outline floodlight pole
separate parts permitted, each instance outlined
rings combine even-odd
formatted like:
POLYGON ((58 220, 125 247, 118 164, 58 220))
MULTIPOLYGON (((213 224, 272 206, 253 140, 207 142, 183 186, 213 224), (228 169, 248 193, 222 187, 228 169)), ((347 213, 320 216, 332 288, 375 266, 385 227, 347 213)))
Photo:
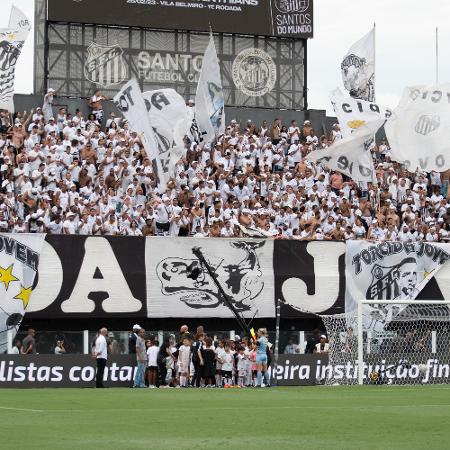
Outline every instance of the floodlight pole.
POLYGON ((193 247, 192 250, 193 253, 199 261, 201 265, 206 269, 211 278, 218 289, 220 294, 224 300, 227 306, 233 313, 235 317, 238 322, 240 327, 246 336, 250 337, 250 329, 244 319, 240 314, 233 304, 229 296, 225 292, 218 280, 216 273, 206 260, 200 248, 198 247, 193 247))

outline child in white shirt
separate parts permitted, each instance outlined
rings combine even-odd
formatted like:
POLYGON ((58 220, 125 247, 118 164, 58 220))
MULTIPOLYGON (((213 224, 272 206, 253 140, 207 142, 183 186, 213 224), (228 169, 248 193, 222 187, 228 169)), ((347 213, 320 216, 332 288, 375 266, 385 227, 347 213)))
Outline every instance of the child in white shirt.
POLYGON ((221 358, 222 370, 222 376, 224 385, 232 385, 233 366, 234 360, 234 356, 231 350, 229 343, 227 342, 224 347, 224 351, 221 355, 220 360, 221 358))
POLYGON ((148 373, 148 380, 149 388, 155 388, 158 377, 158 367, 157 360, 159 349, 159 342, 155 339, 147 349, 148 373))
POLYGON ((191 342, 189 338, 183 338, 183 345, 181 345, 179 349, 178 360, 178 370, 180 378, 180 387, 188 387, 189 379, 190 375, 191 353, 191 342))
POLYGON ((244 347, 239 347, 238 349, 237 360, 237 372, 238 386, 243 387, 245 386, 244 381, 246 376, 247 368, 247 360, 244 351, 244 347))

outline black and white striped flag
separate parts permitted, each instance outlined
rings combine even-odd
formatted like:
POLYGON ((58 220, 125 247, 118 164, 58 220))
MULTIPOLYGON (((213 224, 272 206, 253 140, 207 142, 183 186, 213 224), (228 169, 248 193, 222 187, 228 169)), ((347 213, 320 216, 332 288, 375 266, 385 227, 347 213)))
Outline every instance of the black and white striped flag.
POLYGON ((13 6, 10 14, 9 27, 5 29, 0 29, 0 109, 5 109, 12 112, 14 109, 13 101, 15 70, 16 63, 19 57, 25 41, 31 28, 28 18, 17 8, 13 6))

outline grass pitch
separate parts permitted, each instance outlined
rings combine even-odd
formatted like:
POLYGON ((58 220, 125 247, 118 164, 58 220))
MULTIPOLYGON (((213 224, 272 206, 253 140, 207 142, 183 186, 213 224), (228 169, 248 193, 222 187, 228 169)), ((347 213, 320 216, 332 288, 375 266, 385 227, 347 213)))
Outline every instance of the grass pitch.
POLYGON ((450 386, 403 387, 373 386, 357 387, 301 387, 261 389, 106 389, 102 390, 82 389, 0 390, 0 449, 38 449, 42 450, 61 449, 87 450, 94 449, 195 449, 273 449, 277 450, 306 448, 311 450, 368 449, 450 449, 450 386))

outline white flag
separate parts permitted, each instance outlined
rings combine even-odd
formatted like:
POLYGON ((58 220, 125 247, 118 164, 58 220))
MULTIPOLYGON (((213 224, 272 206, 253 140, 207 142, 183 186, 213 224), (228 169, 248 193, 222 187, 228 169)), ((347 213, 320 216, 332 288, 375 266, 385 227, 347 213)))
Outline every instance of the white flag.
POLYGON ((323 150, 316 150, 307 155, 306 159, 311 162, 315 162, 319 161, 324 162, 332 170, 338 171, 350 177, 356 181, 372 182, 374 178, 374 174, 373 159, 370 150, 374 140, 374 136, 377 131, 383 124, 384 120, 378 120, 366 124, 358 128, 352 135, 337 142, 328 148, 323 150))
POLYGON ((132 130, 137 132, 140 136, 145 150, 149 158, 153 163, 153 167, 156 167, 159 188, 161 192, 165 191, 169 174, 169 165, 170 145, 168 145, 163 136, 155 135, 148 116, 146 104, 144 98, 136 80, 132 79, 126 83, 116 95, 113 100, 118 109, 122 112, 129 123, 132 130))
POLYGON ((192 120, 190 116, 183 97, 173 89, 162 89, 142 93, 144 98, 148 112, 149 119, 154 132, 158 139, 165 147, 169 147, 167 154, 169 161, 169 176, 174 176, 173 168, 176 163, 183 156, 185 151, 183 139, 189 131, 192 120))
POLYGON ((374 43, 375 35, 375 27, 370 32, 354 44, 352 46, 342 60, 341 67, 342 76, 345 89, 349 92, 352 97, 372 102, 375 100, 375 47, 374 43))
POLYGON ((15 67, 17 61, 19 57, 25 41, 31 28, 30 22, 20 9, 13 6, 10 13, 9 26, 7 29, 0 29, 0 109, 5 109, 11 112, 14 111, 13 97, 14 91, 15 67))
POLYGON ((380 119, 387 119, 392 115, 392 111, 385 107, 375 103, 353 98, 347 96, 343 96, 340 90, 338 88, 330 94, 330 100, 339 123, 342 133, 344 137, 351 135, 355 130, 366 123, 380 119))
POLYGON ((450 169, 450 106, 449 102, 450 92, 450 83, 440 85, 407 87, 404 92, 399 104, 386 124, 385 129, 390 146, 393 160, 405 164, 406 168, 412 171, 418 169, 428 172, 434 170, 440 172, 450 169))
POLYGON ((31 28, 30 22, 24 13, 20 9, 13 5, 11 9, 9 23, 8 28, 18 30, 18 36, 19 40, 25 41, 31 28))
POLYGON ((196 107, 196 112, 195 116, 197 125, 199 129, 200 141, 207 143, 211 142, 219 135, 223 134, 225 129, 225 121, 224 98, 220 73, 220 68, 213 37, 211 33, 208 46, 204 55, 200 77, 198 83, 195 101, 196 107))
POLYGON ((18 234, 6 233, 0 235, 0 354, 7 350, 7 335, 9 330, 12 330, 15 335, 18 329, 29 304, 35 278, 38 268, 40 255, 46 234, 18 234))

